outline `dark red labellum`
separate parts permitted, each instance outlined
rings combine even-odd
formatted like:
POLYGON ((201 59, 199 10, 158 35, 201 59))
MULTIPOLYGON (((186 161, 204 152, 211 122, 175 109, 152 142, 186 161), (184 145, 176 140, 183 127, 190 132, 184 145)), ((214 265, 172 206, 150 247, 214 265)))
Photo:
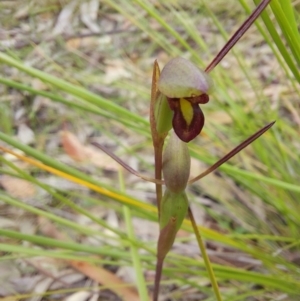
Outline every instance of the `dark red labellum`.
POLYGON ((201 131, 204 125, 205 118, 203 113, 198 103, 194 103, 190 102, 193 111, 193 115, 192 119, 190 123, 187 122, 184 117, 180 107, 179 100, 170 98, 168 99, 170 107, 174 112, 172 123, 174 131, 181 140, 185 142, 188 142, 194 139, 201 131))

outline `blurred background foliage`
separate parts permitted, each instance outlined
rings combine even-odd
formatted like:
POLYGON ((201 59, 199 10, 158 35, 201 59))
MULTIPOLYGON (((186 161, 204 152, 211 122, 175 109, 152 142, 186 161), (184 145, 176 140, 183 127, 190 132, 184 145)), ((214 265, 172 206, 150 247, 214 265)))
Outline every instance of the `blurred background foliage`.
MULTIPOLYGON (((0 144, 22 156, 18 159, 5 151, 1 152, 0 231, 0 270, 8 276, 1 278, 0 296, 57 298, 97 288, 97 297, 104 300, 117 300, 117 295, 125 300, 143 300, 143 286, 152 287, 158 229, 156 221, 154 185, 140 180, 124 172, 111 160, 90 145, 92 140, 103 144, 137 170, 149 175, 153 174, 153 154, 148 121, 152 65, 156 58, 161 67, 173 57, 182 56, 204 69, 224 44, 251 12, 254 7, 253 1, 156 1, 122 0, 58 1, 17 0, 0 2, 1 37, 0 46, 0 144), (91 271, 97 262, 99 279, 78 268, 78 263, 87 262, 91 271), (133 281, 139 292, 120 289, 133 281), (41 290, 40 281, 49 278, 53 280, 41 290), (76 280, 69 280, 65 274, 74 276, 76 280), (28 156, 38 161, 29 162, 28 156), (55 281, 56 276, 65 281, 55 281)), ((299 244, 300 204, 299 84, 300 42, 298 29, 299 19, 299 1, 273 0, 258 22, 211 73, 215 87, 208 104, 202 106, 206 119, 204 130, 194 142, 189 144, 193 158, 191 176, 195 176, 265 124, 276 119, 274 127, 257 141, 217 171, 189 187, 189 196, 218 279, 224 300, 298 300, 300 294, 299 265, 300 261, 299 244)), ((164 273, 162 300, 214 300, 205 270, 190 225, 186 222, 168 259, 164 273)))

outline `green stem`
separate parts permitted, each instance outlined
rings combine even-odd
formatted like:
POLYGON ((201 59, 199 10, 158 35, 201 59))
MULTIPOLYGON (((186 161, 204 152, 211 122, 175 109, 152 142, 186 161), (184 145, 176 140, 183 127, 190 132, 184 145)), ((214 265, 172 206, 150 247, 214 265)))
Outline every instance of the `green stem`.
POLYGON ((222 298, 220 292, 215 275, 209 258, 207 254, 205 246, 201 236, 195 220, 192 212, 190 207, 189 206, 188 211, 189 217, 195 233, 199 248, 200 248, 205 265, 215 294, 216 296, 217 301, 222 301, 222 298))
POLYGON ((158 301, 159 294, 160 282, 162 273, 164 258, 157 257, 156 269, 155 278, 154 288, 153 297, 153 301, 158 301))

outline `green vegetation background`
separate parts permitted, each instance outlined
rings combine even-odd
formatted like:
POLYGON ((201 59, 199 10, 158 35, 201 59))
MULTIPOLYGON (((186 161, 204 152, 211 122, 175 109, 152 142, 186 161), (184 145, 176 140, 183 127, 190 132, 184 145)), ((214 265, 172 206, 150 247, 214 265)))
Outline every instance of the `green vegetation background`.
MULTIPOLYGON (((75 162, 65 156, 61 148, 59 131, 67 128, 87 144, 93 138, 108 146, 123 159, 134 163, 138 169, 149 175, 153 174, 153 160, 148 119, 152 63, 157 58, 161 67, 171 58, 181 55, 204 69, 228 38, 249 15, 254 6, 252 1, 165 1, 163 5, 158 1, 48 1, 1 1, 0 86, 0 136, 1 144, 34 158, 60 172, 55 179, 60 184, 59 176, 70 179, 99 192, 55 185, 42 180, 49 177, 49 170, 16 161, 3 152, 1 156, 1 220, 14 220, 13 226, 3 226, 0 230, 1 263, 9 261, 15 264, 17 258, 34 258, 38 256, 83 260, 116 268, 134 265, 136 275, 144 275, 155 269, 155 234, 148 239, 135 236, 139 228, 147 228, 146 221, 156 221, 153 187, 117 170, 91 162, 75 162), (28 180, 41 194, 35 193, 24 201, 25 193, 16 194, 18 182, 11 189, 7 182, 8 177, 28 180), (41 216, 50 221, 70 238, 65 241, 50 237, 39 231, 41 216), (101 218, 94 208, 115 212, 119 222, 115 226, 106 218, 101 218), (34 140, 24 142, 20 137, 23 124, 34 133, 34 140), (22 231, 22 220, 28 216, 35 230, 30 233, 22 231), (80 224, 75 216, 86 216, 90 224, 80 224), (92 256, 101 255, 102 259, 92 256)), ((300 40, 297 25, 299 21, 299 5, 298 1, 274 0, 261 18, 211 74, 215 87, 209 103, 202 107, 206 118, 204 131, 190 147, 193 158, 194 173, 198 173, 268 122, 277 120, 273 128, 235 158, 220 168, 218 172, 191 186, 189 192, 193 208, 198 215, 202 233, 206 240, 224 300, 298 300, 300 293, 299 257, 300 196, 299 91, 300 40), (244 262, 238 260, 238 255, 247 258, 244 262)), ((163 281, 164 291, 177 300, 185 300, 201 292, 201 300, 214 300, 203 264, 195 245, 190 225, 186 221, 183 234, 167 260, 163 281), (171 292, 172 284, 177 290, 171 292)), ((141 294, 145 283, 140 276, 136 284, 141 294)), ((146 283, 151 288, 152 280, 146 276, 146 283)))

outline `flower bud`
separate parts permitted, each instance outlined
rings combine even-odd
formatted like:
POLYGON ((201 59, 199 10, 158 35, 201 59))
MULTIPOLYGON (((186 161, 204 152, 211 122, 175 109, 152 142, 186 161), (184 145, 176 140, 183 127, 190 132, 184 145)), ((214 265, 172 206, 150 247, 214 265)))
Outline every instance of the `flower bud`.
POLYGON ((165 184, 170 191, 174 193, 178 193, 184 191, 186 187, 188 180, 190 172, 190 156, 188 148, 186 143, 182 142, 175 133, 176 132, 172 131, 168 142, 163 154, 163 167, 162 167, 165 184))

